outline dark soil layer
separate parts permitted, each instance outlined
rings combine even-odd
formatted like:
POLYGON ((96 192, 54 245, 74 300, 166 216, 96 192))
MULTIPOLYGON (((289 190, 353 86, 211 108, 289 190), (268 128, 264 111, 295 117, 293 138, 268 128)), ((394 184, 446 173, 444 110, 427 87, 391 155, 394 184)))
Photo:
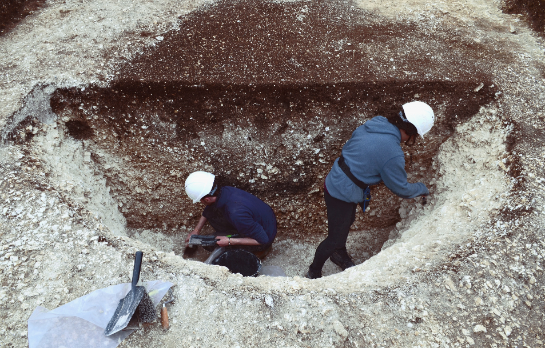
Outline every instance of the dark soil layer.
MULTIPOLYGON (((425 141, 408 150, 407 170, 415 175, 411 181, 422 180, 429 182, 434 175, 431 169, 432 160, 440 144, 452 134, 453 126, 477 112, 480 106, 489 103, 494 97, 494 90, 487 87, 475 94, 473 84, 437 82, 401 82, 363 83, 304 86, 170 86, 161 88, 145 86, 138 88, 118 85, 110 89, 89 88, 83 93, 79 90, 58 91, 51 103, 56 113, 71 118, 66 124, 66 131, 77 139, 88 139, 96 148, 95 153, 109 153, 121 159, 124 164, 116 168, 109 156, 94 156, 95 161, 101 165, 110 181, 113 191, 125 205, 122 209, 131 227, 172 227, 195 224, 200 208, 189 204, 182 187, 186 176, 194 170, 211 170, 226 177, 231 184, 256 194, 274 207, 281 227, 325 231, 325 215, 320 188, 333 162, 353 130, 367 119, 418 94, 420 99, 428 101, 437 109, 443 110, 433 131, 425 141), (195 216, 187 221, 190 212, 195 216)), ((360 229, 364 224, 382 226, 397 223, 399 200, 380 185, 374 192, 373 207, 378 213, 355 224, 360 229)))
MULTIPOLYGON (((192 229, 199 217, 202 207, 190 203, 184 192, 184 180, 194 170, 207 170, 225 176, 231 184, 253 193, 271 205, 276 212, 281 230, 288 233, 299 232, 303 235, 326 232, 326 219, 322 188, 325 177, 354 129, 372 117, 398 110, 401 104, 417 99, 429 103, 437 113, 437 124, 424 141, 405 151, 410 182, 422 181, 429 185, 433 178, 432 161, 440 146, 453 132, 454 126, 471 118, 480 108, 494 100, 497 88, 489 81, 494 64, 509 63, 509 58, 484 44, 466 40, 460 33, 422 28, 410 23, 401 25, 352 8, 349 3, 316 2, 278 3, 255 1, 231 1, 208 7, 185 18, 179 30, 164 35, 164 39, 121 69, 120 77, 108 88, 58 90, 52 100, 52 108, 66 123, 65 131, 77 139, 84 140, 95 162, 106 176, 130 227, 177 229, 182 226, 192 229), (430 41, 437 48, 429 53, 430 41)), ((381 184, 373 188, 372 214, 359 215, 353 228, 382 227, 399 222, 399 199, 381 184)))
POLYGON ((306 85, 356 81, 369 81, 389 79, 414 80, 430 79, 482 81, 482 67, 489 59, 509 60, 507 56, 492 45, 466 38, 461 31, 436 28, 424 30, 415 23, 393 23, 374 14, 355 9, 348 1, 332 1, 281 3, 252 0, 221 1, 217 4, 194 12, 184 19, 180 29, 166 34, 163 40, 126 66, 120 75, 122 80, 148 82, 170 81, 191 83, 238 84, 257 84, 294 83, 306 85))
POLYGON ((45 2, 45 0, 2 0, 0 4, 0 35, 1 35, 7 32, 17 25, 18 23, 28 15, 33 13, 39 9, 45 2))
POLYGON ((531 27, 542 36, 545 35, 545 0, 505 0, 503 11, 510 14, 520 14, 524 15, 527 19, 531 27))

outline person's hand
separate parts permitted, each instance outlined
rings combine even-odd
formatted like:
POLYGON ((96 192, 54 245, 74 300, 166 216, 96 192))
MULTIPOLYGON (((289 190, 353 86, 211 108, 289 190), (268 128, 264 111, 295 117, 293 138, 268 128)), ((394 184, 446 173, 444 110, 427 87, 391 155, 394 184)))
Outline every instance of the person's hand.
POLYGON ((216 237, 217 243, 217 245, 221 247, 229 246, 229 238, 225 236, 218 236, 216 237))
POLYGON ((197 235, 199 232, 198 230, 194 230, 190 232, 187 236, 185 240, 186 245, 188 243, 191 236, 193 235, 197 235))

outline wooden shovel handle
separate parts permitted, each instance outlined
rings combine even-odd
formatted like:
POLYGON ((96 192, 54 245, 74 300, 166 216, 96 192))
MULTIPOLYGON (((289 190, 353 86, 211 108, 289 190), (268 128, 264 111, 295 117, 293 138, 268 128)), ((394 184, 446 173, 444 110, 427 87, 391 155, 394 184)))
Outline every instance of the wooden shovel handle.
POLYGON ((169 321, 167 307, 165 306, 164 305, 161 309, 161 323, 164 330, 165 328, 165 330, 169 328, 169 321))

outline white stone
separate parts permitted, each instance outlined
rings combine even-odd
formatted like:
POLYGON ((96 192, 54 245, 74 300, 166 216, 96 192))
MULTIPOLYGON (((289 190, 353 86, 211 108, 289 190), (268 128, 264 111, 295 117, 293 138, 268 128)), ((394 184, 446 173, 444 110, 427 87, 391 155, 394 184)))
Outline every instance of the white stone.
POLYGON ((336 320, 333 323, 333 327, 336 333, 340 336, 344 338, 348 337, 348 333, 340 321, 336 320))
POLYGON ((265 298, 265 304, 271 308, 275 307, 274 306, 274 301, 272 297, 273 296, 267 295, 265 298))
POLYGON ((482 325, 476 325, 473 330, 476 333, 481 332, 485 332, 485 333, 487 332, 486 328, 482 325))
POLYGON ((510 336, 510 335, 512 331, 511 327, 510 326, 506 326, 505 325, 504 330, 506 336, 510 336))

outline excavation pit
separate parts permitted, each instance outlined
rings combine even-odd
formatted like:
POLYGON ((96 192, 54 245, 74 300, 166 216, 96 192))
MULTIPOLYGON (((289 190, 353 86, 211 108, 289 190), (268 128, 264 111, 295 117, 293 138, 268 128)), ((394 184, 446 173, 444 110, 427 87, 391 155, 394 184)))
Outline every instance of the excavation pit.
MULTIPOLYGON (((476 92, 472 83, 420 82, 403 81, 324 85, 244 86, 184 86, 159 83, 152 85, 120 83, 110 88, 91 86, 84 88, 58 89, 51 98, 52 110, 58 115, 57 128, 66 142, 80 147, 84 154, 82 165, 93 167, 92 171, 104 180, 113 206, 123 215, 117 221, 125 220, 127 228, 118 232, 143 240, 163 250, 182 255, 185 237, 195 226, 202 211, 201 204, 192 204, 186 196, 183 183, 188 174, 197 170, 206 170, 222 176, 229 184, 251 192, 271 205, 277 216, 279 231, 273 251, 266 262, 283 267, 288 275, 298 275, 311 260, 315 248, 327 231, 326 212, 322 190, 324 179, 345 142, 355 128, 376 115, 387 114, 415 95, 433 105, 437 115, 436 125, 426 138, 409 147, 403 145, 410 182, 424 181, 434 193, 440 175, 436 157, 441 145, 452 136, 457 125, 467 121, 483 106, 494 101, 495 89, 487 86, 476 92)), ((397 225, 408 213, 422 210, 421 201, 414 199, 404 203, 382 184, 373 187, 371 208, 368 214, 358 213, 349 242, 349 247, 357 265, 380 251, 386 241, 400 237, 397 225)), ((202 251, 190 258, 204 262, 209 253, 202 251)), ((93 200, 84 197, 91 194, 84 192, 82 204, 93 200)), ((329 273, 338 272, 331 263, 329 273)))
MULTIPOLYGON (((471 195, 453 198, 477 185, 494 193, 504 186, 478 177, 480 172, 455 179, 452 172, 483 166, 484 170, 497 170, 491 163, 501 156, 506 132, 497 111, 498 88, 491 81, 491 66, 498 61, 507 62, 511 57, 446 30, 424 31, 414 23, 394 24, 347 5, 328 3, 239 1, 218 3, 188 15, 179 30, 167 33, 118 71, 118 76, 108 84, 57 89, 51 96, 51 110, 58 116, 56 126, 35 142, 45 149, 56 143, 57 151, 44 150, 58 184, 78 202, 99 215, 114 234, 126 234, 182 256, 185 236, 195 227, 203 207, 190 203, 182 186, 189 173, 202 169, 220 175, 230 184, 253 193, 269 204, 277 215, 279 232, 272 252, 264 263, 283 267, 289 276, 302 275, 312 259, 314 250, 327 232, 326 212, 322 194, 323 180, 354 129, 376 115, 387 115, 408 101, 421 100, 431 105, 437 117, 434 129, 413 147, 404 147, 409 182, 423 181, 436 195, 426 208, 417 200, 401 200, 382 185, 373 188, 369 214, 358 213, 347 247, 358 265, 394 243, 415 223, 428 226, 410 237, 431 243, 427 228, 438 230, 446 221, 430 227, 430 221, 416 219, 438 209, 445 219, 482 206, 471 195), (433 55, 425 49, 431 41, 438 47, 433 55), (480 59, 484 53, 490 58, 487 65, 480 59), (478 155, 472 155, 473 146, 481 147, 478 155), (485 137, 472 137, 486 128, 485 137)), ((340 271, 328 263, 324 275, 340 271)), ((192 258, 202 261, 208 255, 202 252, 192 258)), ((487 209, 495 209, 493 197, 487 209)), ((23 122, 18 130, 26 134, 23 122)))
MULTIPOLYGON (((360 346, 469 345, 483 347, 498 344, 540 346, 545 337, 538 332, 542 322, 543 240, 543 146, 543 43, 521 16, 501 13, 499 2, 353 1, 254 1, 125 1, 47 1, 47 5, 2 37, 3 56, 1 137, 10 143, 0 147, 1 234, 2 301, 5 313, 3 342, 16 346, 28 346, 29 318, 36 307, 56 308, 95 290, 130 281, 135 250, 144 251, 142 282, 155 279, 173 282, 176 301, 167 305, 171 328, 164 332, 158 324, 130 335, 121 345, 126 347, 203 346, 360 346), (356 215, 370 222, 350 232, 348 248, 358 265, 343 272, 328 262, 323 279, 309 280, 302 277, 325 230, 325 223, 312 223, 320 228, 298 233, 307 226, 284 228, 262 268, 279 265, 287 271, 288 277, 243 277, 219 267, 183 258, 183 239, 192 225, 165 226, 139 216, 146 225, 128 224, 118 192, 132 190, 134 202, 141 199, 135 187, 111 186, 107 168, 142 162, 136 154, 113 151, 113 140, 100 144, 98 122, 87 118, 87 108, 57 104, 67 94, 66 103, 89 92, 116 95, 114 89, 151 87, 150 94, 170 85, 189 89, 232 88, 336 88, 345 85, 364 88, 376 84, 389 91, 384 100, 381 92, 354 114, 353 127, 390 108, 391 90, 403 94, 395 103, 421 99, 417 84, 460 85, 466 99, 443 98, 443 94, 422 94, 444 120, 452 105, 463 111, 469 97, 487 95, 447 129, 450 134, 431 155, 431 171, 408 167, 409 175, 427 174, 422 181, 432 189, 428 204, 373 195, 370 212, 356 215), (379 210, 374 204, 383 204, 382 215, 390 204, 396 217, 384 228, 373 224, 379 210)), ((323 198, 311 186, 289 201, 296 209, 323 198)), ((143 104, 142 126, 152 127, 156 113, 138 96, 134 100, 143 104)), ((249 190, 269 176, 263 167, 245 180, 249 190)), ((189 141, 208 144, 207 133, 198 133, 175 147, 193 148, 189 141)), ((335 157, 353 129, 347 126, 342 135, 337 134, 339 147, 325 155, 335 157)), ((334 126, 322 119, 325 134, 344 124, 340 118, 334 126)), ((176 198, 199 212, 182 191, 176 198)), ((409 166, 414 148, 404 148, 409 166)), ((311 119, 307 117, 295 126, 293 134, 311 119)), ((169 177, 149 176, 167 183, 178 176, 169 177)), ((143 173, 153 164, 141 164, 143 173)), ((326 212, 323 205, 312 213, 326 212)), ((109 114, 97 112, 97 120, 109 114)), ((287 154, 281 159, 295 163, 287 154)), ((108 101, 96 105, 116 106, 108 101)), ((286 138, 273 133, 269 138, 286 138)))

